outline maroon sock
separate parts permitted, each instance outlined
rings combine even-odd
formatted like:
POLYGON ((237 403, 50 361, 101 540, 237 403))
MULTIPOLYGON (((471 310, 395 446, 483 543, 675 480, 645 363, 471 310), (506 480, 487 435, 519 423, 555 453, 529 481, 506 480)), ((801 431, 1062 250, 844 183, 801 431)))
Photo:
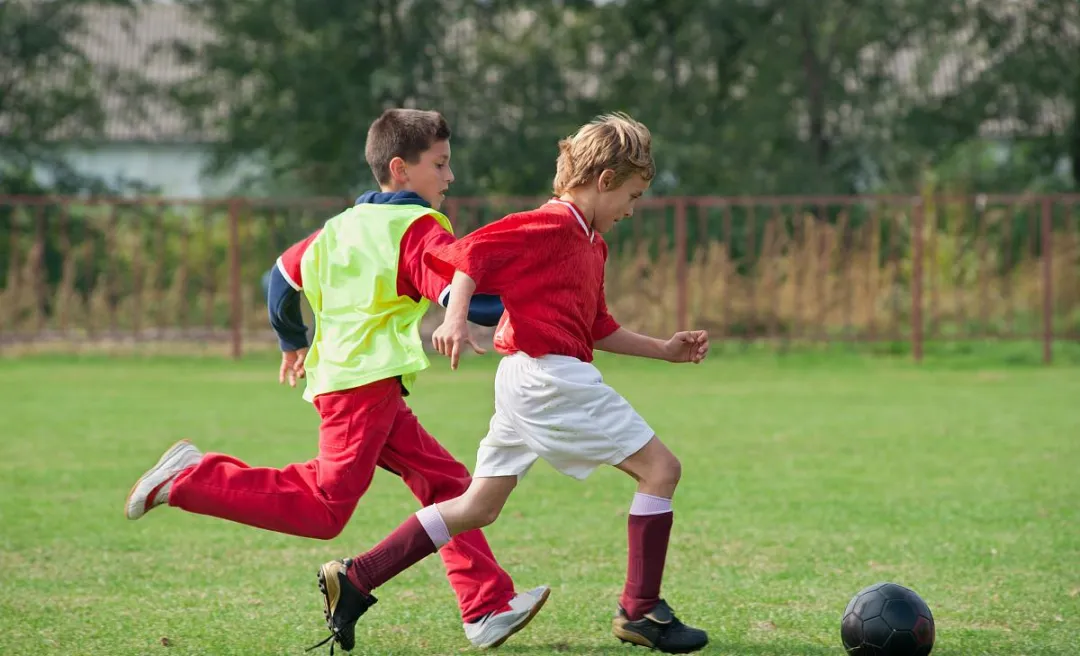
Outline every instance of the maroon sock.
POLYGON ((436 548, 420 521, 414 514, 371 550, 354 558, 347 574, 349 580, 364 594, 368 594, 401 572, 436 552, 436 548))
POLYGON ((631 621, 640 619, 659 602, 661 584, 673 519, 673 511, 659 514, 647 515, 628 515, 628 535, 629 541, 627 579, 620 600, 620 604, 631 621))

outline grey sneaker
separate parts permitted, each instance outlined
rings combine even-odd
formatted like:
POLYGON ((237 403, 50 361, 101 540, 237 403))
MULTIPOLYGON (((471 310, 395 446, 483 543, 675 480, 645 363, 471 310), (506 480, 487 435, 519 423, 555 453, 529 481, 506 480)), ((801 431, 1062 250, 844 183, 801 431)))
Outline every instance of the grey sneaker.
POLYGON ((172 482, 180 472, 197 464, 204 455, 189 440, 180 440, 167 450, 153 467, 143 474, 130 490, 125 506, 125 516, 132 521, 138 519, 154 508, 167 502, 172 482))
POLYGON ((474 646, 486 649, 497 648, 511 636, 524 628, 543 607, 550 594, 550 587, 540 586, 531 590, 515 595, 509 602, 511 609, 500 613, 490 613, 477 621, 463 624, 466 636, 474 646))

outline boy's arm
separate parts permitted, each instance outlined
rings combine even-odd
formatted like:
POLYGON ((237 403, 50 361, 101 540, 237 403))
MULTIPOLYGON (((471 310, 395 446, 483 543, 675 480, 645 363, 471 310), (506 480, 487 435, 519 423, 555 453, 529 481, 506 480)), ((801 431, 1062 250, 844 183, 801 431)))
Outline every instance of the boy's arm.
MULTIPOLYGON (((425 262, 426 254, 434 249, 455 243, 455 237, 430 216, 417 221, 406 231, 401 244, 401 270, 404 280, 400 281, 399 292, 405 295, 415 294, 431 300, 443 307, 447 307, 451 291, 450 277, 437 272, 425 262)), ((489 294, 476 294, 471 300, 467 318, 470 322, 489 327, 497 325, 504 309, 500 297, 489 294)))
POLYGON ((307 328, 303 322, 300 300, 302 282, 300 262, 305 252, 321 230, 317 230, 306 238, 292 245, 279 257, 271 271, 267 295, 267 305, 269 321, 278 337, 280 347, 283 352, 295 351, 308 347, 307 336, 307 328))
MULTIPOLYGON (((486 327, 493 327, 497 326, 505 310, 504 306, 500 297, 496 295, 486 294, 474 294, 469 302, 467 318, 469 322, 486 327)), ((444 298, 440 303, 444 308, 448 308, 450 292, 452 288, 448 286, 444 298)))
POLYGON ((476 353, 485 353, 470 336, 466 322, 468 309, 478 285, 491 293, 504 294, 512 289, 514 281, 527 273, 527 257, 530 238, 541 232, 561 229, 556 225, 526 225, 527 219, 520 215, 511 215, 483 227, 449 245, 432 249, 424 258, 424 263, 442 275, 452 275, 451 290, 448 300, 447 314, 442 325, 433 334, 432 340, 437 351, 451 358, 451 368, 456 370, 460 354, 468 344, 476 353))
POLYGON ((303 322, 300 297, 302 286, 300 261, 309 245, 321 231, 317 230, 305 239, 293 245, 281 255, 270 273, 267 294, 267 305, 269 321, 278 337, 282 360, 279 370, 279 383, 287 382, 294 388, 297 380, 305 377, 304 363, 308 349, 307 328, 303 322))
POLYGON ((704 360, 709 350, 709 344, 707 332, 703 330, 679 331, 666 341, 639 334, 621 327, 603 339, 595 341, 595 348, 606 352, 650 358, 679 363, 690 362, 697 364, 704 360))
MULTIPOLYGON (((560 229, 556 226, 525 224, 521 217, 512 215, 486 225, 451 243, 432 248, 424 254, 424 264, 436 274, 446 279, 452 279, 458 271, 468 274, 481 293, 504 295, 524 273, 531 240, 547 231, 560 229)), ((452 293, 448 302, 453 304, 454 300, 452 293)))
POLYGON ((595 348, 604 351, 619 354, 658 359, 666 359, 663 341, 625 329, 618 324, 608 310, 604 293, 602 288, 598 300, 597 314, 592 331, 595 348))
POLYGON ((610 313, 606 304, 605 294, 602 285, 598 300, 597 312, 592 331, 595 349, 619 354, 663 360, 673 362, 687 362, 700 363, 705 357, 708 350, 708 337, 706 331, 688 331, 678 332, 670 339, 665 341, 631 331, 620 326, 610 313))
MULTIPOLYGON (((605 280, 602 279, 600 292, 597 299, 597 308, 596 315, 592 328, 592 336, 595 349, 618 354, 658 359, 664 359, 663 341, 630 331, 621 327, 611 314, 606 303, 606 297, 604 289, 605 280)), ((607 250, 606 243, 602 243, 605 264, 607 257, 607 250)))
POLYGON ((612 353, 657 359, 667 359, 665 354, 664 341, 644 335, 636 333, 624 328, 620 327, 606 337, 595 342, 596 349, 612 353))
POLYGON ((277 335, 281 351, 295 351, 308 346, 307 337, 307 328, 303 322, 299 291, 289 284, 279 267, 275 265, 270 273, 267 297, 267 306, 270 325, 277 335))
POLYGON ((476 288, 476 283, 469 275, 462 271, 456 271, 452 280, 449 302, 444 321, 432 335, 433 346, 442 354, 450 357, 452 370, 457 370, 460 354, 466 345, 471 346, 476 353, 482 354, 486 351, 477 345, 469 332, 467 324, 468 307, 476 288))

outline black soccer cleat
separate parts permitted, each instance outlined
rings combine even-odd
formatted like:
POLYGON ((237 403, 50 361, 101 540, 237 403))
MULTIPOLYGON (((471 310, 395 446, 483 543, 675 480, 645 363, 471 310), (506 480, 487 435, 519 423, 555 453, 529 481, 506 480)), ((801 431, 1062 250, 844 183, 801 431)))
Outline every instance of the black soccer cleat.
POLYGON ((306 651, 311 650, 331 642, 330 653, 333 656, 335 642, 345 651, 351 651, 355 644, 355 625, 358 620, 377 600, 373 595, 365 595, 348 580, 347 572, 351 559, 329 561, 321 567, 318 574, 319 587, 323 596, 325 620, 332 635, 306 651))
POLYGON ((629 620, 624 609, 620 607, 613 621, 612 633, 623 642, 647 647, 665 653, 688 653, 700 650, 708 644, 708 638, 705 631, 685 625, 675 617, 674 612, 662 598, 657 605, 641 619, 633 621, 629 620))

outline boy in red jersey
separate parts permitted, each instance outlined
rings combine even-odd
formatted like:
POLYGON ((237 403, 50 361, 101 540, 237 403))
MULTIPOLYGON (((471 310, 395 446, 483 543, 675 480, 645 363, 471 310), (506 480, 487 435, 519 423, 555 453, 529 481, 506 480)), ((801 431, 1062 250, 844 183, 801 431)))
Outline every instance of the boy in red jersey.
POLYGON ((679 332, 664 341, 622 329, 608 312, 603 291, 607 246, 600 235, 633 213, 635 202, 646 190, 655 172, 648 129, 623 114, 598 118, 561 143, 553 199, 536 210, 511 215, 482 228, 455 243, 429 251, 425 257, 435 270, 454 271, 447 317, 432 339, 454 369, 465 346, 481 351, 470 336, 463 311, 478 286, 502 297, 505 310, 495 336, 495 348, 504 355, 495 380, 495 413, 479 449, 472 484, 462 496, 430 506, 408 520, 374 548, 354 558, 323 564, 319 581, 335 577, 334 586, 349 590, 348 603, 324 595, 333 631, 350 630, 367 607, 363 602, 379 585, 445 545, 452 535, 492 524, 519 480, 539 457, 569 476, 583 480, 602 463, 615 466, 639 482, 628 519, 629 552, 627 577, 612 630, 619 639, 670 653, 694 652, 708 644, 706 632, 681 623, 659 593, 673 516, 671 500, 680 477, 680 463, 627 401, 605 383, 592 362, 594 349, 677 362, 702 362, 709 349, 706 331, 679 332))

